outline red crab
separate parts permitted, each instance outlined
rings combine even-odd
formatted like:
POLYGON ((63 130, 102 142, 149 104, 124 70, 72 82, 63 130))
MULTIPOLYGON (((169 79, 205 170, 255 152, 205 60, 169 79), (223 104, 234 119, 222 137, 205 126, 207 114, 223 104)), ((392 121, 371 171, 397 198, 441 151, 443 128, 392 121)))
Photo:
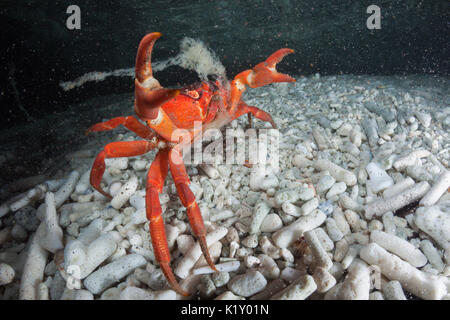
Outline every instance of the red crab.
POLYGON ((275 129, 276 126, 270 115, 256 107, 248 105, 240 99, 247 86, 254 88, 277 82, 295 82, 294 78, 277 72, 276 65, 286 55, 294 51, 286 48, 278 50, 263 62, 258 64, 252 69, 241 72, 231 81, 203 82, 199 84, 177 89, 163 88, 153 76, 151 64, 151 55, 154 42, 163 35, 158 32, 148 34, 141 40, 137 54, 135 70, 135 112, 145 125, 132 116, 114 118, 108 121, 96 124, 88 129, 87 133, 114 129, 121 124, 143 139, 138 141, 114 142, 107 144, 94 161, 90 177, 90 183, 95 189, 107 197, 112 198, 100 185, 105 169, 105 159, 109 158, 138 156, 146 153, 155 148, 160 149, 148 171, 146 185, 146 214, 150 224, 150 232, 155 255, 166 278, 174 290, 183 295, 188 295, 179 285, 170 266, 170 254, 166 238, 165 230, 159 198, 169 167, 181 201, 186 210, 192 230, 198 239, 202 251, 210 267, 217 271, 209 253, 205 237, 206 233, 202 217, 194 196, 189 187, 190 181, 182 160, 182 148, 200 136, 201 132, 210 128, 219 128, 244 114, 252 115, 258 119, 270 122, 275 129), (178 129, 183 129, 188 133, 181 137, 174 132, 178 129), (194 121, 200 121, 203 125, 199 128, 194 126, 194 121))

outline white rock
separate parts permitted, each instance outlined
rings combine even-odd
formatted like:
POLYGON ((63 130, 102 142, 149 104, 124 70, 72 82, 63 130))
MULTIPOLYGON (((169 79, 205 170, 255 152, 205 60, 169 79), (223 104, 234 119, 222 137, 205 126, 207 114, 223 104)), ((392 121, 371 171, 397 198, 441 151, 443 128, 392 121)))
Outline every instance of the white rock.
POLYGON ((315 194, 314 193, 314 189, 313 189, 309 187, 299 187, 301 188, 297 188, 298 194, 299 199, 303 201, 307 201, 313 198, 315 194))
POLYGON ((382 215, 382 220, 385 232, 391 234, 396 234, 396 229, 397 229, 394 221, 394 217, 392 212, 390 211, 382 215))
POLYGON ((2 286, 6 285, 10 283, 14 280, 15 274, 15 270, 9 265, 5 263, 0 263, 0 286, 2 286))
POLYGON ((110 186, 109 187, 109 194, 113 197, 117 195, 120 190, 121 186, 122 188, 122 183, 119 181, 115 181, 117 182, 112 182, 110 186))
POLYGON ((251 234, 242 240, 241 243, 242 245, 248 248, 256 248, 258 244, 258 236, 255 234, 251 234))
POLYGON ((420 247, 424 254, 427 258, 430 263, 433 267, 434 268, 440 272, 444 271, 445 266, 438 251, 434 246, 429 240, 425 239, 420 242, 420 247))
MULTIPOLYGON (((180 277, 184 279, 188 276, 191 269, 202 254, 198 241, 194 246, 187 251, 185 255, 180 261, 177 267, 175 268, 174 273, 180 277)), ((218 241, 226 235, 228 231, 225 227, 219 227, 206 235, 206 241, 209 248, 214 242, 218 241)))
POLYGON ((40 283, 38 287, 38 300, 50 300, 49 291, 49 290, 48 286, 44 283, 40 283))
POLYGON ((341 193, 345 192, 345 191, 347 187, 345 183, 343 182, 337 182, 339 183, 335 183, 327 193, 326 196, 327 199, 330 199, 337 195, 341 194, 341 193))
POLYGON ((245 300, 245 298, 238 296, 237 296, 230 291, 225 291, 225 292, 216 297, 215 300, 245 300))
POLYGON ((250 271, 244 274, 236 276, 231 280, 230 280, 228 284, 228 288, 235 294, 244 297, 249 297, 263 290, 267 286, 267 281, 262 274, 258 271, 250 271))
POLYGON ((109 158, 105 159, 105 165, 110 169, 124 170, 127 169, 129 160, 127 157, 121 157, 119 158, 109 158))
POLYGON ((398 182, 392 186, 383 191, 383 196, 384 198, 388 198, 398 194, 402 192, 415 184, 414 180, 409 177, 406 177, 406 178, 398 182))
POLYGON ((157 291, 153 292, 153 300, 176 300, 177 295, 175 291, 171 290, 160 290, 162 291, 157 291))
POLYGON ((45 199, 45 216, 43 221, 36 232, 38 239, 40 245, 47 250, 53 253, 63 248, 63 231, 59 225, 58 218, 56 211, 55 202, 55 195, 51 192, 47 192, 45 199))
POLYGON ((360 252, 360 257, 371 265, 377 265, 380 269, 382 274, 391 280, 398 280, 406 290, 417 296, 427 300, 441 300, 447 293, 447 289, 445 283, 439 278, 431 274, 423 272, 415 268, 408 263, 389 253, 378 245, 374 243, 370 243, 362 248, 360 252))
POLYGON ((282 209, 285 213, 295 217, 299 217, 302 215, 302 211, 300 207, 298 207, 291 203, 287 201, 282 204, 282 209))
POLYGON ((444 249, 449 248, 450 236, 450 202, 447 202, 440 205, 436 205, 431 207, 421 207, 416 210, 415 217, 414 221, 417 227, 428 234, 444 249))
POLYGON ((142 171, 146 169, 147 165, 147 161, 142 159, 137 159, 133 162, 132 166, 135 171, 142 171))
POLYGON ((177 239, 180 234, 180 230, 176 227, 173 226, 169 224, 166 224, 165 226, 166 236, 166 240, 168 244, 170 250, 172 250, 175 244, 177 239))
POLYGON ((235 215, 233 211, 229 210, 219 210, 212 212, 210 215, 210 221, 213 222, 224 220, 232 217, 235 215))
POLYGON ((301 276, 305 275, 304 274, 304 272, 300 270, 289 267, 287 267, 283 269, 280 275, 280 279, 282 279, 291 283, 301 276))
POLYGON ((44 276, 44 272, 48 254, 48 252, 41 247, 38 242, 38 238, 36 234, 32 237, 30 247, 27 254, 26 259, 21 278, 19 296, 19 300, 37 300, 38 285, 42 282, 44 276))
POLYGON ((260 240, 260 245, 259 247, 262 252, 274 259, 278 259, 280 256, 280 248, 274 245, 270 239, 269 241, 269 238, 265 236, 262 236, 260 240))
POLYGON ((5 215, 9 210, 10 209, 15 212, 16 211, 24 207, 29 205, 33 202, 37 200, 41 200, 44 196, 47 191, 47 185, 43 184, 42 184, 33 188, 22 194, 22 196, 19 196, 19 199, 14 201, 10 204, 9 205, 9 209, 2 208, 2 215, 5 215))
POLYGON ((315 282, 317 286, 317 291, 320 293, 324 293, 331 289, 333 287, 334 287, 337 281, 336 280, 329 272, 326 268, 318 267, 316 267, 314 271, 313 277, 315 282))
MULTIPOLYGON (((229 261, 231 262, 227 262, 219 264, 215 264, 216 268, 219 272, 233 272, 238 270, 240 266, 240 262, 238 261, 229 261)), ((204 266, 206 267, 201 267, 193 270, 192 274, 206 274, 215 273, 215 271, 208 266, 204 266)))
POLYGON ((252 234, 259 232, 261 225, 265 218, 268 214, 270 212, 271 208, 265 201, 259 203, 254 207, 252 219, 249 228, 249 233, 252 234))
POLYGON ((277 177, 273 174, 270 174, 270 175, 264 178, 261 182, 260 189, 262 190, 266 190, 264 191, 269 192, 270 189, 277 188, 279 185, 279 181, 277 177))
POLYGON ((314 256, 316 262, 319 266, 323 267, 328 270, 329 269, 330 269, 333 264, 332 260, 331 259, 322 245, 313 229, 304 233, 305 240, 306 240, 310 247, 314 256))
POLYGON ((250 300, 267 300, 271 297, 276 293, 286 288, 286 285, 284 280, 280 279, 276 279, 267 284, 269 285, 267 285, 261 292, 251 297, 250 300))
POLYGON ((114 287, 106 290, 101 294, 100 300, 119 300, 121 292, 119 288, 114 287))
POLYGON ((383 290, 383 294, 386 300, 407 300, 402 288, 400 282, 396 281, 389 281, 389 282, 385 284, 382 288, 383 290))
POLYGON ((366 218, 370 220, 374 216, 380 216, 385 213, 389 211, 395 211, 413 202, 422 198, 428 191, 430 187, 426 181, 418 183, 400 193, 385 199, 380 199, 365 205, 364 209, 366 218))
POLYGON ((132 206, 138 210, 144 208, 145 210, 145 190, 138 190, 137 192, 130 197, 129 201, 132 206))
POLYGON ((428 113, 420 112, 417 111, 414 113, 416 117, 425 128, 427 128, 430 126, 432 118, 431 117, 428 113))
POLYGON ((371 292, 369 296, 369 300, 384 300, 383 294, 381 292, 377 291, 372 291, 374 292, 371 292))
POLYGON ((220 174, 218 170, 213 166, 209 164, 202 164, 198 166, 212 179, 218 179, 220 176, 220 174))
POLYGON ((98 294, 129 274, 135 269, 145 265, 147 261, 143 257, 137 254, 130 254, 119 258, 107 265, 102 267, 93 273, 88 277, 83 282, 86 288, 91 292, 95 294, 98 294))
POLYGON ((386 189, 392 186, 394 183, 393 179, 387 174, 385 170, 381 168, 379 164, 374 162, 370 162, 366 167, 366 169, 370 177, 370 179, 367 183, 374 193, 377 193, 386 189))
POLYGON ((120 209, 130 198, 136 191, 138 186, 138 181, 137 177, 133 175, 120 189, 117 194, 112 198, 111 203, 112 207, 116 209, 120 209))
POLYGON ((120 294, 120 300, 153 300, 154 296, 150 291, 139 288, 133 286, 129 286, 124 289, 120 294))
POLYGON ((400 171, 404 169, 408 166, 414 165, 418 159, 430 156, 431 154, 430 152, 424 149, 421 149, 410 152, 409 154, 399 158, 393 163, 393 167, 398 171, 400 171))
POLYGON ((313 162, 305 157, 305 156, 298 154, 297 154, 293 157, 292 162, 292 164, 297 167, 300 168, 308 167, 309 166, 313 166, 313 162))
POLYGON ((377 220, 373 220, 369 222, 368 229, 371 231, 377 230, 382 231, 383 229, 383 223, 381 221, 377 220))
POLYGON ((195 240, 193 236, 189 235, 182 234, 178 236, 177 241, 177 245, 178 249, 182 254, 186 254, 186 253, 189 249, 195 245, 195 240))
POLYGON ((325 299, 353 300, 369 300, 370 284, 370 270, 366 263, 356 258, 353 262, 348 271, 348 274, 345 279, 340 285, 336 286, 325 294, 325 299))
POLYGON ((330 238, 334 241, 338 241, 342 239, 344 235, 341 231, 337 226, 336 221, 332 218, 327 218, 326 221, 327 232, 330 238))
POLYGON ((367 118, 361 122, 361 124, 366 134, 370 147, 374 148, 377 144, 379 136, 378 133, 378 127, 376 122, 375 119, 371 118, 367 118))
POLYGON ((240 246, 238 242, 232 241, 229 246, 229 258, 234 258, 240 246))
POLYGON ((144 223, 148 221, 146 214, 146 209, 144 208, 138 208, 131 216, 131 222, 134 224, 140 224, 144 223))
POLYGON ((325 136, 318 127, 313 127, 312 130, 312 134, 316 142, 317 146, 319 150, 324 150, 328 148, 328 145, 327 140, 325 136))
POLYGON ((266 171, 264 166, 257 164, 252 167, 250 174, 249 183, 250 181, 250 187, 253 191, 257 191, 260 190, 262 183, 266 176, 266 171))
POLYGON ((344 209, 349 209, 359 213, 363 211, 363 206, 361 205, 345 194, 341 194, 339 198, 339 205, 344 209))
POLYGON ((353 129, 352 125, 348 123, 344 123, 337 129, 336 133, 341 136, 346 137, 351 135, 353 129))
POLYGON ((313 279, 310 275, 306 275, 300 277, 283 290, 276 294, 269 299, 274 300, 304 300, 308 297, 317 289, 317 285, 313 279))
POLYGON ((249 255, 244 257, 244 263, 247 268, 252 268, 260 264, 260 260, 257 257, 249 255))
MULTIPOLYGON (((25 193, 17 200, 13 202, 9 205, 9 208, 14 212, 24 207, 29 205, 36 200, 39 200, 43 198, 47 190, 47 186, 45 185, 38 185, 25 193)), ((5 211, 7 212, 5 208, 3 214, 6 214, 5 211)))
POLYGON ((263 232, 269 232, 271 233, 276 231, 282 228, 283 224, 281 219, 278 214, 273 213, 266 216, 263 221, 261 225, 260 230, 263 232))
POLYGON ((328 160, 324 159, 320 159, 318 160, 313 162, 314 167, 318 170, 325 171, 325 170, 329 171, 332 176, 339 182, 343 182, 348 186, 352 186, 356 184, 357 183, 357 179, 354 173, 351 172, 335 164, 328 160))
POLYGON ((320 227, 313 230, 315 233, 323 248, 328 252, 332 251, 334 248, 334 243, 330 238, 323 228, 320 227))
POLYGON ((354 245, 354 244, 349 246, 347 251, 345 257, 342 259, 341 264, 344 270, 348 269, 354 261, 355 259, 358 255, 360 248, 360 246, 358 245, 354 245))
POLYGON ((230 278, 230 276, 229 272, 216 272, 211 275, 211 278, 214 283, 215 287, 219 288, 225 285, 229 282, 230 278))
POLYGON ((90 185, 90 181, 89 183, 91 169, 90 169, 86 171, 81 176, 75 187, 75 192, 78 194, 83 194, 86 192, 90 185))
POLYGON ((62 206, 61 205, 60 212, 61 212, 60 219, 60 224, 61 226, 66 227, 72 222, 70 219, 71 214, 75 212, 82 212, 86 214, 88 214, 97 210, 103 209, 105 207, 105 203, 102 201, 92 201, 94 202, 80 203, 69 203, 62 206))
POLYGON ((82 290, 75 290, 66 288, 63 293, 61 297, 61 300, 94 300, 93 294, 90 292, 86 290, 80 289, 82 290))
POLYGON ((73 240, 67 245, 64 251, 65 268, 68 273, 70 269, 75 267, 73 266, 78 266, 80 271, 79 279, 83 279, 89 275, 103 262, 114 253, 117 247, 113 234, 110 232, 103 235, 86 246, 79 240, 73 240))
POLYGON ((430 189, 426 195, 421 199, 420 204, 420 205, 425 206, 431 206, 435 204, 443 194, 447 191, 450 186, 450 171, 447 170, 441 174, 438 179, 430 189))
MULTIPOLYGON (((117 299, 124 300, 176 300, 176 295, 175 291, 171 290, 154 291, 146 290, 133 286, 128 286, 121 292, 119 292, 119 297, 114 297, 114 300, 119 300, 117 299)), ((109 289, 104 292, 106 292, 111 289, 109 289)))
POLYGON ((333 211, 333 218, 336 222, 336 224, 340 231, 345 235, 349 234, 351 232, 350 227, 346 219, 344 214, 340 208, 335 208, 333 211))
POLYGON ((277 192, 275 196, 275 200, 278 205, 282 205, 283 203, 288 202, 292 203, 297 201, 299 198, 299 193, 297 190, 293 189, 288 189, 286 190, 281 190, 277 192))
POLYGON ((310 200, 309 200, 302 205, 300 209, 301 216, 302 215, 306 215, 310 214, 313 210, 318 208, 319 202, 318 198, 314 198, 310 200))
POLYGON ((96 219, 90 223, 87 227, 83 228, 78 237, 77 240, 81 241, 84 245, 88 245, 93 241, 97 239, 101 235, 103 230, 104 220, 100 218, 96 219))
POLYGON ((67 180, 58 190, 55 194, 54 199, 55 197, 55 206, 58 208, 68 199, 74 190, 75 188, 76 183, 77 183, 80 176, 79 172, 75 171, 72 171, 67 180))
POLYGON ((422 267, 427 263, 427 259, 422 252, 407 241, 400 238, 394 235, 390 234, 380 231, 372 231, 370 237, 371 242, 375 242, 376 243, 388 251, 395 254, 417 268, 422 267))
POLYGON ((310 214, 301 217, 291 224, 279 230, 273 234, 272 238, 277 246, 281 248, 285 248, 288 247, 302 236, 304 232, 311 230, 321 225, 325 221, 326 217, 324 213, 317 209, 310 214))
POLYGON ((255 269, 260 272, 261 272, 266 279, 271 280, 278 278, 280 274, 280 270, 273 258, 265 254, 261 254, 257 256, 261 264, 255 269))
POLYGON ((334 256, 334 260, 338 262, 342 261, 346 255, 349 249, 349 245, 345 238, 336 242, 334 256))

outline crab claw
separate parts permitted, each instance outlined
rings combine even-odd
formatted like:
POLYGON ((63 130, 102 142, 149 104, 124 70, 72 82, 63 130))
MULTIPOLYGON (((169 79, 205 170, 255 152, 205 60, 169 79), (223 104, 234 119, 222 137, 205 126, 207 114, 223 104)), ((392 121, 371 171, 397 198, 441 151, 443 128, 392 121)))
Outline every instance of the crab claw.
POLYGON ((161 87, 157 89, 152 89, 146 88, 139 83, 137 79, 135 81, 135 106, 134 111, 141 119, 146 120, 152 120, 158 117, 158 108, 166 102, 174 98, 180 93, 180 89, 173 89, 165 88, 161 87))
POLYGON ((136 59, 135 72, 136 79, 141 83, 142 83, 149 79, 149 78, 153 78, 152 70, 151 65, 151 55, 154 43, 157 42, 155 41, 163 35, 159 32, 155 32, 146 35, 140 42, 136 59))
POLYGON ((253 69, 244 71, 237 75, 235 78, 245 84, 252 88, 260 87, 266 85, 276 82, 295 82, 296 80, 290 76, 285 74, 280 73, 276 70, 276 66, 286 55, 294 52, 294 50, 286 48, 282 48, 275 52, 264 61, 255 66, 253 69))
POLYGON ((158 114, 158 107, 170 100, 179 94, 179 90, 163 88, 153 76, 151 64, 151 57, 153 46, 157 39, 163 35, 157 31, 146 35, 140 42, 136 59, 135 74, 135 112, 142 120, 152 120, 156 118, 158 114))

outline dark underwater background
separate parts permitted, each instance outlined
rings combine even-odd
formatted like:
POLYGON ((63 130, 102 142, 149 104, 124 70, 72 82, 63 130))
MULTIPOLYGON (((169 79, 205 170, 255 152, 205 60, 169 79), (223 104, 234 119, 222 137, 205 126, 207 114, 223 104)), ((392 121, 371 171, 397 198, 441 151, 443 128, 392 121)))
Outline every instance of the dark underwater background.
MULTIPOLYGON (((72 80, 90 71, 108 71, 133 67, 139 41, 146 33, 158 31, 164 35, 155 46, 153 58, 156 62, 178 54, 180 41, 184 36, 202 40, 216 53, 227 70, 229 77, 258 63, 278 48, 285 47, 295 49, 295 53, 277 68, 282 72, 300 76, 353 74, 382 75, 428 74, 449 77, 449 37, 450 31, 449 2, 444 0, 360 0, 332 1, 328 0, 182 1, 155 0, 55 1, 38 0, 22 1, 5 0, 0 3, 1 81, 0 153, 12 152, 8 159, 11 163, 0 175, 2 181, 8 181, 36 170, 42 159, 63 155, 66 151, 86 141, 83 131, 91 124, 113 116, 132 114, 134 81, 129 77, 110 77, 100 82, 90 82, 70 91, 63 91, 58 83, 72 80), (81 30, 69 30, 66 26, 67 15, 66 10, 69 5, 78 5, 81 10, 81 30), (369 15, 365 10, 373 3, 381 8, 381 30, 369 30, 366 25, 369 15)), ((181 86, 199 80, 194 72, 175 66, 155 74, 163 86, 181 86)))

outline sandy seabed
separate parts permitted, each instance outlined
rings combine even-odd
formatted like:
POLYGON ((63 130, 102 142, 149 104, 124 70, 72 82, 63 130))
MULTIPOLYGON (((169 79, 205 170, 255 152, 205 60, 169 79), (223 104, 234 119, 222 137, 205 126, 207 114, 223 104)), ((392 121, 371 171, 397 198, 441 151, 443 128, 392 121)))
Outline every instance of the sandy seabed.
MULTIPOLYGON (((448 169, 450 158, 450 99, 448 78, 431 76, 315 76, 299 78, 296 83, 272 85, 247 91, 243 98, 248 104, 259 107, 272 115, 280 130, 278 170, 256 166, 252 168, 236 165, 188 165, 188 174, 208 231, 209 249, 221 273, 211 273, 196 244, 170 175, 160 196, 173 268, 184 290, 203 299, 450 299, 450 175, 448 169)), ((7 299, 182 299, 167 284, 154 257, 149 235, 144 203, 146 171, 155 155, 155 151, 139 157, 108 160, 103 184, 115 198, 111 201, 93 191, 88 180, 90 167, 96 155, 107 142, 136 140, 136 136, 121 127, 111 132, 94 134, 80 147, 57 159, 39 159, 48 169, 42 174, 11 182, 3 187, 2 194, 9 195, 0 207, 0 298, 7 299)), ((124 109, 130 115, 132 96, 122 95, 110 115, 124 109)), ((247 126, 247 117, 242 117, 229 125, 242 132, 247 126)), ((75 123, 69 130, 73 136, 87 128, 75 123)), ((267 128, 267 124, 254 119, 254 128, 267 128)), ((11 163, 12 156, 2 156, 0 164, 11 163)), ((87 109, 82 118, 88 119, 91 112, 87 109)))

